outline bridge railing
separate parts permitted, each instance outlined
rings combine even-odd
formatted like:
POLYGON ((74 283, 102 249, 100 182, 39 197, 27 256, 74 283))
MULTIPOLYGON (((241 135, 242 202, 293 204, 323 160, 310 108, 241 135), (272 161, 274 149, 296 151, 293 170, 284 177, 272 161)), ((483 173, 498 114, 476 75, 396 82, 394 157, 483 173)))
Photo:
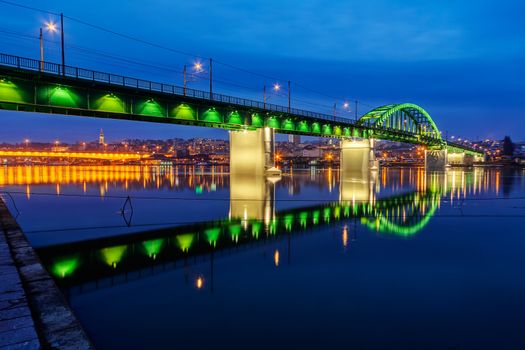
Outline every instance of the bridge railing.
POLYGON ((321 113, 278 105, 266 103, 259 101, 214 93, 211 96, 209 91, 198 90, 174 85, 155 82, 81 68, 70 66, 63 66, 60 64, 49 62, 43 62, 35 59, 27 58, 0 53, 0 64, 6 66, 64 76, 77 79, 88 80, 122 86, 188 97, 205 100, 211 100, 238 106, 256 108, 262 110, 287 114, 295 116, 309 117, 334 122, 334 121, 347 124, 355 124, 354 120, 321 113))

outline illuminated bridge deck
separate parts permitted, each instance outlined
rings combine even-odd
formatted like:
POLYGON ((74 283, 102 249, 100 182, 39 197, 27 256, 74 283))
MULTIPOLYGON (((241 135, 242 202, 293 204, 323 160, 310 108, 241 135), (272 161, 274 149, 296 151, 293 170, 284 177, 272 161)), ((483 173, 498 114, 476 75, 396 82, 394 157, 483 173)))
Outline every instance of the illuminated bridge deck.
POLYGON ((445 141, 431 118, 421 107, 406 103, 379 107, 369 112, 357 121, 314 112, 220 94, 186 88, 68 66, 63 69, 59 64, 44 62, 32 59, 0 54, 0 109, 34 112, 131 120, 203 126, 235 130, 251 130, 264 127, 272 128, 281 133, 340 138, 348 137, 381 139, 425 145, 432 148, 447 148, 453 152, 464 152, 480 156, 483 152, 465 145, 445 141))

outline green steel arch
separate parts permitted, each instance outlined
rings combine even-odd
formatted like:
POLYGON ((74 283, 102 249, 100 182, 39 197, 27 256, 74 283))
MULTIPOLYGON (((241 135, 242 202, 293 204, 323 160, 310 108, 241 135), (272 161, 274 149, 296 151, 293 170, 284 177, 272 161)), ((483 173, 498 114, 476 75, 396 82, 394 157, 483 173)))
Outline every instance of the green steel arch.
POLYGON ((365 114, 358 120, 358 124, 365 126, 389 128, 412 133, 433 138, 438 140, 443 144, 441 133, 433 120, 428 113, 420 106, 410 103, 404 103, 400 104, 395 104, 385 105, 374 109, 365 114))

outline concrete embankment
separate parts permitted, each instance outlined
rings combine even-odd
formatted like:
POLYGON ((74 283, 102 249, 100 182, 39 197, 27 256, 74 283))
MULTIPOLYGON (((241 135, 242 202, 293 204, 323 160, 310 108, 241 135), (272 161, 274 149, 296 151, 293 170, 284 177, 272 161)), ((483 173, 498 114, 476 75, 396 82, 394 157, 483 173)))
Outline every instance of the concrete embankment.
POLYGON ((92 345, 78 321, 52 278, 44 268, 35 252, 0 196, 0 349, 93 349, 92 345))

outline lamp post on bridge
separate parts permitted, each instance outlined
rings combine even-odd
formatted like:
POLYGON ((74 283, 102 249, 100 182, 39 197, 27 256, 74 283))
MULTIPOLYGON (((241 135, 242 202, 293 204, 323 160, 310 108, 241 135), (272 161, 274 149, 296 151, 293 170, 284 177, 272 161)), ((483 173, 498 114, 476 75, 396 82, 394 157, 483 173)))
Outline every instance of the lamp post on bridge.
MULTIPOLYGON (((335 122, 337 115, 337 103, 334 103, 333 108, 333 119, 335 122)), ((345 110, 349 112, 352 112, 348 109, 349 107, 349 103, 345 101, 344 103, 343 101, 342 108, 345 110)))
MULTIPOLYGON (((266 104, 268 99, 271 98, 271 94, 269 97, 267 94, 266 83, 263 87, 263 108, 266 109, 266 104)), ((274 92, 278 93, 281 89, 281 85, 278 83, 274 83, 272 89, 274 92)))
MULTIPOLYGON (((62 75, 65 75, 65 54, 64 49, 65 45, 64 40, 64 24, 63 15, 61 12, 60 17, 60 21, 61 43, 61 67, 62 75)), ((40 68, 43 72, 44 68, 44 47, 43 30, 41 26, 39 33, 40 53, 40 68)), ((56 23, 52 22, 46 22, 45 25, 46 29, 51 33, 57 32, 58 30, 56 23)))

